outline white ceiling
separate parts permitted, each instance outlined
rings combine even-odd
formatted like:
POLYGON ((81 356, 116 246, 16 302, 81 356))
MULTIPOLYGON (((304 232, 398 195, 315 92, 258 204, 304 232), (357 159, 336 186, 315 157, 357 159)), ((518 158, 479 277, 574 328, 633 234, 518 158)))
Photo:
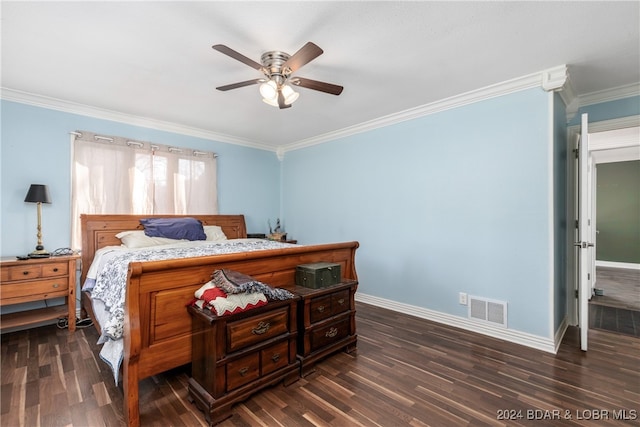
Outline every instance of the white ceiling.
POLYGON ((303 141, 501 82, 567 64, 572 87, 578 96, 640 83, 640 1, 619 2, 380 2, 341 1, 255 2, 222 1, 134 2, 15 2, 2 0, 2 76, 3 98, 8 92, 39 100, 39 104, 87 106, 99 111, 118 113, 146 123, 159 123, 211 134, 224 141, 280 150, 303 141), (214 87, 261 77, 261 73, 210 48, 215 44, 224 44, 258 62, 264 51, 279 50, 292 54, 310 40, 322 48, 325 53, 293 74, 346 87, 340 97, 300 88, 300 97, 290 109, 280 110, 262 102, 256 85, 221 93, 214 87))

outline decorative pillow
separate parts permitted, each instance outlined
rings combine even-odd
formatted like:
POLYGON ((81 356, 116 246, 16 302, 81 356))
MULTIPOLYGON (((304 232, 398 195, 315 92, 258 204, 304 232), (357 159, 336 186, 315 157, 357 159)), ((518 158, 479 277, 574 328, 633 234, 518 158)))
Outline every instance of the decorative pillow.
POLYGON ((130 231, 123 231, 115 236, 120 239, 122 244, 128 248, 142 248, 179 242, 180 240, 158 237, 148 237, 143 230, 132 230, 130 231))
POLYGON ((204 231, 201 221, 194 218, 185 217, 179 218, 152 218, 140 219, 140 223, 144 226, 146 235, 152 237, 161 237, 175 239, 200 240, 206 240, 207 237, 204 231))
POLYGON ((220 241, 227 240, 227 237, 220 226, 203 226, 207 241, 220 241))

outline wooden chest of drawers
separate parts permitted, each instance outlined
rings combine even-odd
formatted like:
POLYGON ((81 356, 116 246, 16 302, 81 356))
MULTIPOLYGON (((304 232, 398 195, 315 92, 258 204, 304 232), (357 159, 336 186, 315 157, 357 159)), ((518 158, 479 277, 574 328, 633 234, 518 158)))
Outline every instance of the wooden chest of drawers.
POLYGON ((192 376, 189 380, 189 396, 204 413, 207 420, 211 425, 217 424, 231 415, 231 408, 234 403, 244 400, 252 394, 265 387, 283 380, 286 386, 298 380, 300 363, 296 357, 297 321, 297 309, 298 297, 288 300, 271 302, 264 306, 241 313, 227 316, 216 316, 210 311, 191 307, 187 308, 192 316, 193 341, 192 350, 192 376))
POLYGON ((294 292, 301 297, 298 309, 298 327, 299 331, 298 346, 298 357, 301 362, 301 375, 306 376, 314 371, 313 366, 319 360, 339 350, 344 349, 348 352, 355 350, 357 343, 354 296, 357 289, 357 281, 346 281, 341 283, 323 288, 317 289, 296 286, 294 292))
POLYGON ((45 301, 49 299, 62 297, 66 298, 66 304, 16 312, 2 315, 2 329, 35 324, 52 319, 68 317, 69 330, 74 332, 76 324, 76 303, 75 299, 76 281, 76 266, 80 257, 76 255, 23 260, 3 258, 0 267, 0 306, 5 306, 30 302, 45 301))

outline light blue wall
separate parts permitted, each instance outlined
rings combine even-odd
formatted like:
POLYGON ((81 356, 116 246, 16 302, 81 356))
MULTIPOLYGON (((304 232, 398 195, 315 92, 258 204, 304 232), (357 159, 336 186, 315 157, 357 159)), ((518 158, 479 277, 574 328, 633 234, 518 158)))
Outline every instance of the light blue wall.
POLYGON ((0 256, 13 256, 30 252, 35 248, 37 218, 35 205, 23 202, 30 183, 48 184, 53 202, 51 205, 43 205, 43 242, 49 251, 70 245, 70 131, 84 130, 177 146, 213 151, 219 154, 218 167, 219 212, 226 214, 245 214, 248 232, 267 232, 267 219, 279 217, 280 211, 280 164, 274 152, 240 146, 73 114, 2 100, 1 109, 1 170, 0 174, 1 202, 0 210, 1 240, 0 256))
POLYGON ((303 243, 355 240, 360 241, 356 262, 360 283, 358 292, 466 318, 466 307, 458 304, 458 292, 508 302, 508 328, 548 337, 551 329, 550 285, 550 205, 549 134, 550 128, 549 95, 541 89, 530 89, 326 143, 286 153, 283 168, 283 208, 287 233, 303 243))
POLYGON ((553 155, 554 216, 554 309, 554 331, 558 331, 567 315, 567 217, 567 198, 568 172, 567 157, 568 147, 567 140, 566 109, 564 103, 558 94, 554 94, 554 105, 553 109, 554 119, 553 127, 554 131, 553 140, 554 157, 553 155))
POLYGON ((627 97, 627 98, 585 106, 580 108, 573 118, 569 122, 569 126, 580 125, 580 122, 582 113, 589 113, 589 123, 608 120, 635 115, 640 115, 640 96, 627 97))

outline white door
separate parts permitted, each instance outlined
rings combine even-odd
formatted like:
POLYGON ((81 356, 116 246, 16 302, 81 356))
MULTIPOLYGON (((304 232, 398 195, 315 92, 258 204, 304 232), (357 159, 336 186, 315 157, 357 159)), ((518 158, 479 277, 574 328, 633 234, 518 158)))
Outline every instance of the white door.
POLYGON ((588 333, 588 303, 591 297, 592 289, 591 282, 593 266, 592 252, 595 245, 591 241, 590 197, 591 181, 589 163, 588 124, 588 114, 583 114, 581 118, 581 131, 578 149, 578 233, 579 241, 575 243, 578 248, 578 308, 580 336, 580 346, 583 351, 587 351, 588 333))

